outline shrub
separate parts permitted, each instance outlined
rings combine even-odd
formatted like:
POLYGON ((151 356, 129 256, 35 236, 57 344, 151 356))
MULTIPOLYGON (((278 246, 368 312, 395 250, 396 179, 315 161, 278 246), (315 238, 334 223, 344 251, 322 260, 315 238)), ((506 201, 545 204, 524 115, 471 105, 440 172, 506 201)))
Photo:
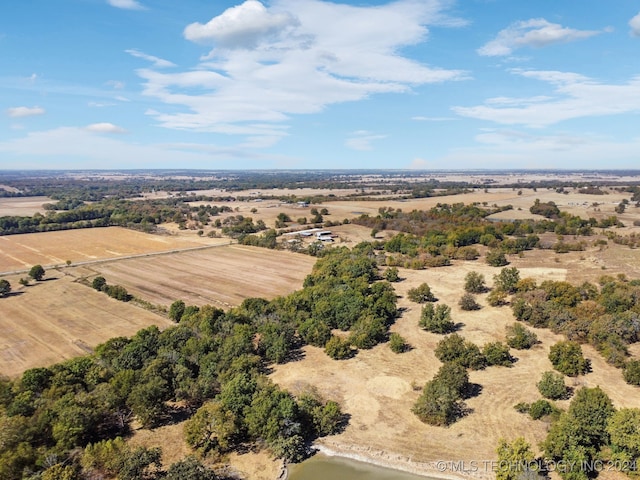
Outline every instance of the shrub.
POLYGON ((509 263, 506 258, 505 254, 499 250, 490 250, 486 255, 485 259, 487 264, 495 267, 499 267, 507 265, 509 263))
POLYGON ((3 297, 7 295, 11 292, 11 285, 9 281, 5 279, 0 279, 0 297, 3 297))
POLYGON ((469 293, 474 293, 476 294, 485 292, 486 288, 485 279, 483 275, 474 271, 470 271, 465 277, 465 281, 464 290, 469 293))
POLYGON ((515 266, 510 268, 505 268, 501 269, 500 273, 494 276, 494 285, 496 289, 501 290, 509 294, 516 293, 518 284, 520 280, 519 271, 515 266))
POLYGON ((516 322, 506 328, 506 341, 508 346, 519 350, 528 349, 539 342, 536 334, 519 323, 516 322))
POLYGON ((550 371, 548 371, 543 373, 541 380, 537 383, 537 387, 542 396, 548 399, 558 400, 566 398, 568 391, 565 385, 563 376, 557 373, 550 371))
POLYGON ((499 342, 493 342, 486 344, 483 348, 482 353, 486 359, 487 366, 505 366, 510 367, 513 363, 513 358, 509 352, 509 347, 499 342))
POLYGON ((405 352, 408 348, 407 344, 403 337, 395 332, 390 335, 389 340, 389 345, 391 349, 394 353, 401 353, 405 352))
POLYGON ((355 352, 352 350, 350 342, 347 340, 337 336, 332 336, 327 342, 325 346, 325 353, 333 359, 338 360, 351 358, 355 352))
POLYGON ((572 341, 561 341, 551 347, 549 355, 549 359, 556 370, 568 376, 575 376, 587 373, 590 368, 590 361, 584 358, 582 352, 580 345, 576 342, 572 341))
POLYGON ((45 274, 45 270, 42 266, 38 264, 39 265, 34 265, 30 270, 28 274, 29 276, 30 277, 37 281, 41 281, 45 274))
POLYGON ((470 342, 465 341, 460 335, 454 333, 442 339, 438 344, 435 350, 435 354, 438 359, 444 363, 449 362, 455 362, 465 367, 477 370, 486 367, 486 360, 480 351, 478 346, 470 342))
POLYGON ((105 292, 107 295, 120 301, 127 302, 132 298, 124 287, 119 285, 107 285, 105 292))
POLYGON ((553 407, 547 400, 541 399, 532 403, 529 408, 529 414, 533 420, 537 420, 545 416, 552 414, 554 411, 553 407))
POLYGON ((386 336, 387 328, 382 319, 371 316, 360 317, 351 328, 351 333, 349 337, 349 342, 353 345, 361 349, 367 349, 371 348, 384 340, 386 336))
POLYGON ((399 272, 397 267, 390 267, 386 269, 384 276, 385 280, 389 281, 390 282, 397 282, 399 279, 399 272))
POLYGON ((624 367, 623 376, 627 383, 633 385, 640 386, 640 360, 629 360, 624 367))
POLYGON ((507 294, 505 291, 498 289, 493 289, 487 297, 487 301, 489 305, 494 307, 506 305, 507 301, 506 302, 507 294))
POLYGON ((451 310, 449 306, 443 304, 439 304, 434 308, 433 304, 429 303, 422 308, 422 310, 419 325, 422 328, 432 333, 445 334, 449 333, 455 330, 455 324, 451 318, 451 310))
POLYGON ((408 292, 408 299, 416 303, 421 303, 434 302, 437 300, 431 291, 430 286, 426 283, 422 283, 419 287, 411 288, 408 292))
POLYGON ((459 300, 459 305, 462 310, 467 311, 479 310, 480 306, 475 299, 473 295, 469 293, 465 293, 459 300))
POLYGON ((169 309, 169 318, 175 322, 180 322, 182 317, 185 312, 186 306, 184 301, 180 300, 175 300, 171 305, 169 309))

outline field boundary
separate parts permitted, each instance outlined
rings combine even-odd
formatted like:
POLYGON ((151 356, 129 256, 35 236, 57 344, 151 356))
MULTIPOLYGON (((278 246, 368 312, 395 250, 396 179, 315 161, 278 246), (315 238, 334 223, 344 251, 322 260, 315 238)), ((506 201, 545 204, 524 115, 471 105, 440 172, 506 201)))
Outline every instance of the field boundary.
MULTIPOLYGON (((64 264, 55 264, 41 265, 45 268, 51 269, 68 268, 114 262, 127 259, 141 258, 164 255, 168 255, 192 251, 204 250, 213 248, 226 247, 231 245, 235 242, 230 238, 229 243, 213 245, 206 245, 202 246, 181 248, 162 251, 128 255, 122 256, 91 260, 85 260, 72 263, 68 265, 64 264)), ((30 268, 17 270, 0 272, 0 277, 28 273, 30 268)))

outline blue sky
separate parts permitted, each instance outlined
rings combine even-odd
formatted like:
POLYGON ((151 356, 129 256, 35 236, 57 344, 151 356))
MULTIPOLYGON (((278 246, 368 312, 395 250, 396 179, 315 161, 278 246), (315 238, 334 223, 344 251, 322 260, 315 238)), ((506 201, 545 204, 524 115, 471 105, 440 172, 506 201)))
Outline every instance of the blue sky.
POLYGON ((640 168, 640 3, 636 0, 401 0, 393 2, 380 0, 325 1, 321 0, 31 0, 0 3, 0 169, 107 169, 142 168, 257 169, 388 168, 393 169, 640 168))

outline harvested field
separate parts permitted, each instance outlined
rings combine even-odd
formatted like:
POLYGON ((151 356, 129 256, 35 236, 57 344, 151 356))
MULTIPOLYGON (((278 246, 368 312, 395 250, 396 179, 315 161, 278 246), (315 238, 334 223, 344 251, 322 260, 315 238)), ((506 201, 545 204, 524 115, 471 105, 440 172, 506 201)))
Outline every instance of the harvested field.
MULTIPOLYGON (((87 262, 103 259, 197 247, 203 244, 194 235, 193 240, 178 236, 149 234, 118 227, 98 228, 60 231, 4 236, 0 236, 0 273, 31 268, 36 263, 44 266, 63 265, 69 259, 72 263, 87 262)), ((228 240, 214 239, 206 239, 208 244, 228 243, 228 240)))
POLYGON ((74 277, 54 271, 48 271, 44 281, 25 287, 18 287, 18 277, 7 277, 14 287, 14 294, 2 299, 2 314, 0 318, 0 373, 14 377, 30 367, 47 366, 75 356, 85 354, 98 344, 116 336, 130 336, 142 328, 157 324, 161 329, 171 324, 169 320, 133 305, 117 301, 74 281, 74 277))
POLYGON ((5 216, 31 216, 37 213, 44 213, 43 204, 56 202, 55 201, 45 196, 36 196, 34 197, 20 197, 8 198, 0 197, 0 217, 5 216))
POLYGON ((167 255, 120 260, 82 268, 82 276, 103 275, 109 284, 118 284, 123 286, 132 294, 149 302, 168 306, 176 299, 184 300, 188 304, 202 305, 209 304, 224 309, 238 305, 247 297, 262 297, 270 299, 293 291, 302 287, 303 280, 315 263, 315 258, 305 255, 233 244, 209 249, 183 252, 167 255))

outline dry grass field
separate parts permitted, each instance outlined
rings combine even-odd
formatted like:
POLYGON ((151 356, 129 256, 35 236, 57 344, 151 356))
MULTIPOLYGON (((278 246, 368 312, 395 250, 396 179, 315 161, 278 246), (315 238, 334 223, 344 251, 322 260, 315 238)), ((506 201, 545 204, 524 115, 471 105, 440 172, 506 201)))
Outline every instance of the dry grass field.
MULTIPOLYGON (((197 247, 202 245, 202 240, 194 235, 190 238, 172 235, 153 235, 118 227, 58 231, 4 236, 0 236, 0 273, 10 271, 27 269, 37 263, 44 266, 57 265, 64 265, 68 259, 73 263, 88 262, 109 258, 113 258, 197 247)), ((228 241, 206 238, 208 244, 228 243, 228 241)))
POLYGON ((301 288, 303 281, 315 262, 315 258, 305 255, 234 244, 202 250, 181 252, 175 254, 127 259, 83 267, 78 272, 87 277, 103 275, 109 284, 120 284, 135 296, 152 303, 167 306, 179 298, 189 304, 201 305, 208 304, 225 309, 240 304, 245 298, 254 297, 273 298, 301 288))
POLYGON ((38 196, 34 197, 20 197, 8 198, 0 197, 0 216, 31 216, 37 213, 44 213, 43 204, 56 202, 55 201, 45 196, 38 196))
POLYGON ((130 336, 142 328, 155 324, 162 328, 172 324, 169 320, 130 304, 120 302, 75 281, 75 277, 65 274, 69 269, 63 271, 48 270, 44 281, 22 287, 18 285, 18 277, 6 277, 14 287, 12 295, 2 299, 2 313, 0 317, 0 373, 14 377, 27 369, 38 366, 47 366, 69 358, 87 353, 94 346, 116 336, 130 336))
MULTIPOLYGON (((494 459, 497 442, 500 437, 511 439, 522 434, 535 448, 546 435, 548 424, 518 413, 512 407, 519 402, 533 402, 541 397, 535 385, 543 372, 553 369, 547 357, 550 346, 564 338, 544 329, 535 329, 541 343, 529 351, 511 351, 518 360, 512 368, 492 367, 479 371, 470 372, 470 381, 481 386, 480 395, 465 401, 472 413, 447 428, 424 425, 410 411, 420 392, 413 390, 412 385, 421 386, 434 376, 441 364, 432 353, 442 336, 422 331, 418 326, 421 307, 406 300, 407 290, 427 281, 438 300, 451 306, 454 321, 462 323, 459 334, 480 346, 490 341, 505 341, 505 327, 514 322, 510 307, 493 308, 487 305, 483 295, 478 296, 482 307, 480 311, 464 312, 456 305, 462 293, 466 273, 473 270, 483 274, 491 286, 493 275, 501 270, 478 262, 457 262, 455 266, 421 271, 400 270, 402 281, 394 285, 400 297, 398 306, 406 309, 391 329, 401 334, 413 348, 408 352, 396 355, 385 344, 366 351, 360 351, 353 359, 338 361, 330 360, 322 350, 314 347, 305 347, 303 360, 276 367, 272 377, 278 384, 295 391, 314 384, 325 397, 340 401, 344 411, 352 417, 345 433, 321 440, 321 444, 335 451, 410 470, 440 474, 428 463, 437 460, 452 460, 480 461, 494 459)), ((513 258, 512 265, 519 267, 521 278, 532 277, 539 281, 547 280, 594 281, 603 273, 600 267, 582 268, 593 260, 564 257, 559 264, 554 261, 553 253, 547 251, 513 258)), ((602 387, 618 407, 640 407, 640 396, 637 389, 625 383, 620 371, 607 364, 593 348, 584 345, 585 356, 592 360, 593 372, 568 382, 572 386, 602 387)), ((558 404, 566 408, 568 400, 558 404)), ((586 254, 598 256, 598 251, 586 254)), ((607 269, 606 273, 615 274, 613 270, 607 269)))

